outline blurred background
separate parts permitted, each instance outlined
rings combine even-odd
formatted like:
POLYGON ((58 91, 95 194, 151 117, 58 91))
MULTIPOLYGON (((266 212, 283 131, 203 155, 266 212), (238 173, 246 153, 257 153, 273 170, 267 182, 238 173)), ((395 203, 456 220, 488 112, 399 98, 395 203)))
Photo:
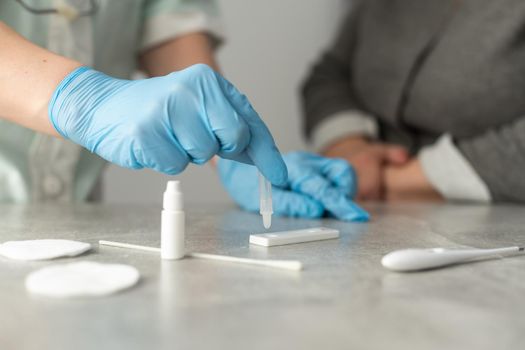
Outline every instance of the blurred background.
MULTIPOLYGON (((348 2, 344 0, 273 0, 257 1, 235 0, 218 0, 221 9, 226 41, 218 53, 218 60, 225 76, 247 95, 271 130, 279 147, 283 152, 305 148, 301 132, 300 111, 298 89, 309 68, 319 55, 330 43, 348 2)), ((104 198, 107 203, 159 203, 167 180, 174 177, 162 175, 149 170, 134 171, 110 165, 104 176, 104 198)), ((230 201, 212 167, 208 165, 200 166, 190 165, 184 173, 175 177, 182 181, 185 196, 189 202, 225 203, 230 201)))

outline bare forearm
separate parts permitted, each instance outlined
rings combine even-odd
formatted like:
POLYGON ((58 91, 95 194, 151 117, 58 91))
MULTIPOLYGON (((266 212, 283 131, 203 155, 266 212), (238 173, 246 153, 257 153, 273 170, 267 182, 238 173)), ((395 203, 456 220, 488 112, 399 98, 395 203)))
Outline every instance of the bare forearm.
POLYGON ((29 42, 6 25, 0 21, 0 117, 40 132, 57 135, 49 120, 47 110, 49 101, 56 87, 65 76, 81 64, 80 63, 55 54, 29 42))
POLYGON ((151 49, 141 55, 140 60, 142 68, 151 76, 159 76, 168 74, 174 71, 177 71, 198 63, 203 63, 208 65, 218 71, 218 66, 215 60, 212 46, 209 37, 204 33, 193 33, 178 38, 151 49))

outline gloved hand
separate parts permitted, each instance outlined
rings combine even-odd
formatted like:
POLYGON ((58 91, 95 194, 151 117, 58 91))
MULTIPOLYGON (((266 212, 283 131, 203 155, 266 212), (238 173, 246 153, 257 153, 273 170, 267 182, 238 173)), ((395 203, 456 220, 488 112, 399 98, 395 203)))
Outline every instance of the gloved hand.
POLYGON ((132 81, 116 79, 86 67, 78 68, 67 76, 57 87, 49 104, 49 116, 56 130, 64 137, 81 145, 111 162, 124 167, 138 169, 146 167, 168 174, 177 174, 184 170, 189 162, 203 164, 216 154, 221 157, 255 165, 273 184, 282 185, 286 183, 287 175, 286 167, 269 131, 249 102, 233 85, 206 65, 199 64, 162 77, 132 81))
MULTIPOLYGON (((368 213, 355 204, 351 199, 356 193, 356 181, 354 172, 350 165, 344 160, 327 158, 304 152, 293 152, 284 155, 284 160, 288 169, 288 180, 284 186, 272 186, 273 212, 279 215, 312 218, 321 217, 325 211, 341 220, 350 221, 368 221, 369 217, 368 213)), ((222 159, 218 163, 219 175, 223 184, 236 203, 247 211, 259 211, 259 192, 257 171, 255 167, 228 160, 222 159)))

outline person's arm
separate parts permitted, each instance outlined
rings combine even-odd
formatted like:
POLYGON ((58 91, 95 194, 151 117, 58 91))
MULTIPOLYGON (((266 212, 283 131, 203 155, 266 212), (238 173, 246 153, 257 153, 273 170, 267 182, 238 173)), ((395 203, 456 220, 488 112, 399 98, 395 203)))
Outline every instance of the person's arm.
POLYGON ((55 54, 28 41, 2 22, 0 22, 0 117, 36 131, 58 136, 57 132, 50 122, 48 115, 48 104, 55 89, 65 76, 81 65, 79 62, 55 54))
POLYGON ((203 63, 213 68, 214 70, 219 71, 218 65, 215 59, 211 40, 208 34, 204 33, 191 33, 174 39, 147 50, 140 55, 140 60, 142 68, 151 76, 160 76, 168 74, 174 71, 177 71, 198 63, 203 63))
POLYGON ((421 169, 427 180, 438 193, 443 197, 449 200, 487 202, 491 202, 491 195, 486 184, 478 174, 470 162, 466 159, 464 154, 459 150, 453 139, 450 135, 446 134, 441 137, 433 144, 423 147, 419 152, 417 156, 421 169))
MULTIPOLYGON (((436 186, 447 198, 464 199, 484 202, 499 201, 525 202, 525 118, 521 117, 510 123, 490 129, 481 134, 467 138, 454 138, 450 137, 441 141, 444 146, 436 148, 434 154, 455 154, 456 162, 449 161, 442 165, 441 175, 447 169, 451 169, 452 164, 459 164, 453 168, 457 172, 459 168, 465 176, 449 176, 447 181, 443 181, 443 176, 433 176, 439 170, 428 161, 424 169, 436 186), (471 190, 467 193, 461 191, 467 187, 471 190)), ((421 159, 431 159, 431 154, 420 154, 421 159)))
POLYGON ((450 200, 483 202, 500 201, 514 201, 521 202, 525 201, 525 185, 521 169, 525 169, 525 119, 519 119, 512 124, 489 130, 482 134, 471 138, 454 139, 449 135, 443 135, 437 142, 422 149, 414 160, 410 162, 410 166, 399 168, 390 167, 385 171, 386 185, 389 199, 424 199, 441 197, 450 200))
POLYGON ((349 16, 344 20, 336 39, 331 46, 314 66, 302 86, 302 104, 304 115, 304 132, 316 151, 321 152, 325 150, 332 144, 341 139, 351 136, 367 136, 376 137, 377 127, 374 117, 361 108, 356 98, 352 86, 351 62, 356 41, 356 27, 359 17, 361 4, 355 4, 349 16))
POLYGON ((476 173, 488 188, 488 201, 504 201, 525 202, 525 118, 520 118, 513 123, 489 130, 482 134, 472 138, 455 140, 455 144, 476 173))
POLYGON ((315 151, 329 157, 342 158, 351 163, 357 173, 358 181, 357 200, 381 199, 383 192, 383 166, 388 163, 403 164, 408 158, 408 152, 403 147, 381 144, 373 141, 377 136, 377 123, 374 116, 368 113, 359 106, 352 87, 351 63, 356 39, 356 25, 359 19, 360 7, 359 3, 344 22, 335 42, 314 67, 304 84, 302 90, 305 132, 315 151))
POLYGON ((169 174, 182 172, 189 162, 202 164, 215 155, 256 165, 273 184, 285 184, 287 176, 286 167, 270 133, 249 102, 233 85, 208 66, 201 64, 155 79, 129 80, 117 79, 68 59, 53 54, 25 40, 5 25, 0 26, 0 115, 4 118, 35 130, 67 138, 117 165, 133 169, 150 168, 169 174))

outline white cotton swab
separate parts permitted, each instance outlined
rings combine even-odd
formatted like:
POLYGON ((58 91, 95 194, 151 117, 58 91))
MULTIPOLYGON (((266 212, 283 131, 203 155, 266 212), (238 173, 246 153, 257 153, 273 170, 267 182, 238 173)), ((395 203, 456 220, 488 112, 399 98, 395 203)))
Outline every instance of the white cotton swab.
POLYGON ((210 254, 202 253, 190 253, 185 256, 194 258, 203 259, 215 260, 229 262, 240 263, 252 265, 256 265, 270 267, 292 270, 302 270, 302 264, 300 261, 290 260, 263 260, 247 258, 243 258, 228 256, 210 254))
POLYGON ((159 248, 132 244, 116 242, 113 241, 99 240, 99 245, 103 245, 121 248, 124 248, 138 250, 153 252, 160 253, 161 249, 159 248))
MULTIPOLYGON (((199 259, 204 259, 228 262, 262 266, 297 271, 302 269, 302 264, 300 261, 292 260, 263 260, 259 259, 243 258, 228 256, 203 253, 189 253, 184 256, 199 259)), ((99 243, 101 245, 145 251, 159 253, 161 252, 160 248, 124 243, 110 241, 100 240, 99 243)))

